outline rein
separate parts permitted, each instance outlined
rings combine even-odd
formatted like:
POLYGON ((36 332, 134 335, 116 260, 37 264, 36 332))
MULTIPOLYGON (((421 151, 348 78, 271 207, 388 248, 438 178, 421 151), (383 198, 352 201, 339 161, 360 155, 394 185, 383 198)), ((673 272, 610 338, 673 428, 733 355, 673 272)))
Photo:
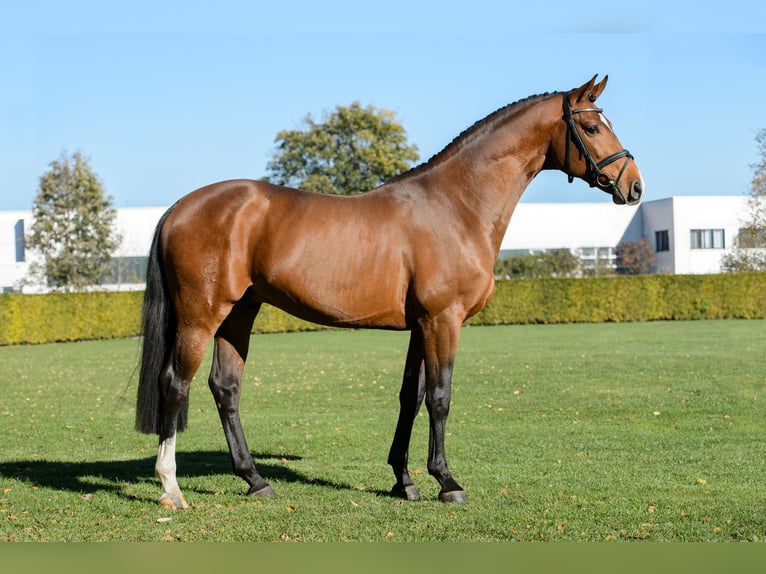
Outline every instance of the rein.
POLYGON ((587 181, 591 187, 597 187, 604 191, 617 196, 624 203, 628 203, 618 185, 621 178, 629 162, 633 157, 629 150, 625 149, 610 155, 598 163, 590 153, 574 121, 574 114, 589 112, 601 113, 603 108, 583 108, 572 110, 569 101, 568 94, 563 94, 563 118, 567 125, 567 130, 565 154, 565 170, 570 184, 574 178, 570 173, 570 141, 574 143, 580 153, 580 157, 585 157, 588 163, 589 176, 587 181), (603 171, 604 167, 623 157, 626 159, 615 181, 603 171))

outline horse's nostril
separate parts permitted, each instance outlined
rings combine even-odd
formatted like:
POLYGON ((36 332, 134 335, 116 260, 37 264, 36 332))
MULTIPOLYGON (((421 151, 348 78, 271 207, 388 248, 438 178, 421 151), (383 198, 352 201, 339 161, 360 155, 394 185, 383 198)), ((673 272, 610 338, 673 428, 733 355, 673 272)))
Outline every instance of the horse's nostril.
POLYGON ((643 194, 643 188, 640 180, 635 180, 631 186, 630 195, 630 199, 636 202, 640 200, 643 194))

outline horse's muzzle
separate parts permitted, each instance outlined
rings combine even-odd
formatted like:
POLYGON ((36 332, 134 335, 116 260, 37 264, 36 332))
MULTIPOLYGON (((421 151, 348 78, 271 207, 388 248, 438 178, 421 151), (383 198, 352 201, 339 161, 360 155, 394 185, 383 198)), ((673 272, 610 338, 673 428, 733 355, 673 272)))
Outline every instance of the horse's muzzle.
POLYGON ((611 191, 613 202, 618 205, 628 205, 630 206, 637 205, 640 201, 644 193, 644 188, 641 180, 634 180, 630 186, 630 190, 627 197, 624 196, 618 185, 614 185, 611 191))

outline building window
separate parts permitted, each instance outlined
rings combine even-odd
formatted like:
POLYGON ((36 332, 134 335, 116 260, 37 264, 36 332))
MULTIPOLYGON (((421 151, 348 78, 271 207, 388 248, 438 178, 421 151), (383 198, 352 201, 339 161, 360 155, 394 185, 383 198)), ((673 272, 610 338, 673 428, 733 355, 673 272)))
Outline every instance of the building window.
POLYGON ((655 231, 655 252, 660 252, 669 251, 669 230, 662 230, 660 231, 655 231))
POLYGON ((692 249, 725 249, 725 235, 723 229, 696 229, 691 230, 690 241, 692 249))
POLYGON ((136 256, 132 257, 114 257, 110 259, 110 271, 108 275, 102 279, 103 284, 108 285, 135 284, 145 283, 146 279, 146 272, 148 257, 144 256, 136 256))
POLYGON ((18 263, 25 262, 25 249, 24 226, 24 219, 19 219, 14 226, 15 242, 15 261, 18 263))
POLYGON ((612 247, 584 247, 576 249, 576 253, 580 257, 582 274, 586 276, 595 276, 612 273, 616 268, 616 256, 612 247))

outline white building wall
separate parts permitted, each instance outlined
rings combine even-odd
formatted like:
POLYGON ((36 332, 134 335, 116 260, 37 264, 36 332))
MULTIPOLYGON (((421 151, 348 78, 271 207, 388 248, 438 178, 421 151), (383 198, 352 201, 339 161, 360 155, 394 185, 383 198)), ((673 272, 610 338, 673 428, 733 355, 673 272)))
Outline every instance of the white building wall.
POLYGON ((642 205, 643 216, 643 234, 656 249, 655 232, 667 230, 669 237, 669 251, 657 253, 656 271, 660 273, 689 274, 720 273, 723 255, 731 251, 739 229, 748 216, 747 196, 678 196, 646 203, 642 205), (691 241, 692 230, 720 230, 724 232, 724 248, 708 248, 702 249, 692 248, 691 241))
POLYGON ((638 206, 619 206, 612 203, 518 203, 501 246, 501 250, 536 250, 566 248, 574 249, 592 247, 614 247, 623 241, 637 241, 641 239, 640 211, 638 206))
POLYGON ((676 263, 674 255, 677 243, 676 238, 676 231, 674 227, 673 206, 673 198, 642 203, 643 220, 642 235, 656 251, 655 272, 670 274, 675 273, 676 263), (668 231, 668 240, 669 251, 657 251, 654 233, 659 231, 668 231))
MULTIPOLYGON (((28 274, 30 262, 34 260, 35 252, 25 249, 25 261, 16 262, 15 228, 18 221, 22 220, 25 234, 29 235, 33 223, 31 211, 0 211, 0 292, 11 290, 33 293, 41 291, 39 287, 22 284, 28 274)), ((116 211, 115 228, 122 238, 120 245, 113 255, 117 257, 142 257, 148 254, 157 222, 167 209, 166 207, 139 207, 137 208, 121 208, 116 211)), ((114 288, 127 288, 125 285, 114 288)))
POLYGON ((674 273, 679 274, 699 274, 720 272, 722 256, 730 251, 747 212, 747 197, 697 197, 679 196, 673 198, 674 227, 677 239, 675 254, 676 263, 674 273), (693 249, 691 245, 691 230, 716 230, 724 229, 724 248, 693 249))
POLYGON ((30 256, 29 251, 25 250, 25 261, 17 261, 17 242, 16 231, 18 222, 23 221, 24 230, 28 235, 31 211, 0 211, 0 292, 5 288, 10 288, 19 284, 26 274, 30 256))
POLYGON ((122 208, 118 209, 115 223, 117 231, 122 237, 121 243, 114 255, 118 257, 139 256, 148 255, 157 223, 168 207, 134 207, 132 208, 122 208))

